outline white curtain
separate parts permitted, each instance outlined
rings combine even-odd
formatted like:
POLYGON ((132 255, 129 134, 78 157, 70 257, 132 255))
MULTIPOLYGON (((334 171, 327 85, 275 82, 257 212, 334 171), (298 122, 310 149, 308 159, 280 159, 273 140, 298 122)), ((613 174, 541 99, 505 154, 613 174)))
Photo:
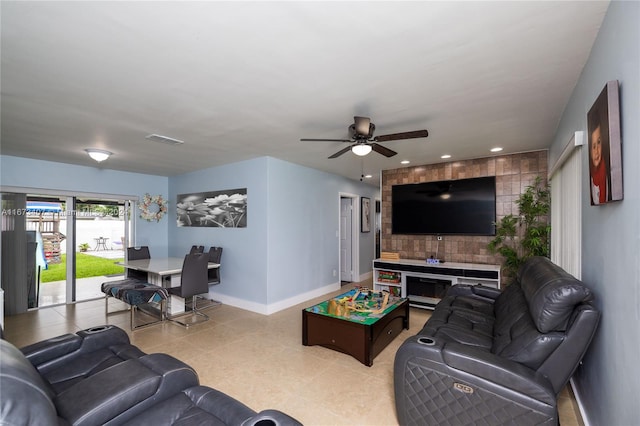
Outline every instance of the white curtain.
POLYGON ((581 278, 581 195, 582 191, 581 148, 577 146, 560 166, 553 168, 554 172, 550 177, 551 189, 551 260, 556 264, 579 279, 581 278))

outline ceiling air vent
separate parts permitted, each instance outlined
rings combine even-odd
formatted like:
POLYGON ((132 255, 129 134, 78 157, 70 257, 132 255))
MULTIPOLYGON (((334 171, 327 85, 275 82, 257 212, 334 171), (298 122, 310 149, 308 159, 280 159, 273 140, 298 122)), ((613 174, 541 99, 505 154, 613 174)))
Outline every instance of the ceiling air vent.
POLYGON ((172 145, 180 145, 184 143, 184 141, 165 136, 156 134, 151 134, 144 137, 147 139, 153 141, 167 144, 172 145))

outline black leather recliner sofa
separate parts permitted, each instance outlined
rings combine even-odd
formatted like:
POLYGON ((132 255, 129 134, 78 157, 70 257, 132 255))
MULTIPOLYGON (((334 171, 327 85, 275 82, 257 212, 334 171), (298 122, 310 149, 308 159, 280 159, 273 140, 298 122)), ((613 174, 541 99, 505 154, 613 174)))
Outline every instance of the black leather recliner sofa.
POLYGON ((196 372, 186 364, 166 354, 146 354, 131 344, 126 332, 114 326, 100 326, 73 334, 68 334, 19 349, 5 340, 0 340, 0 425, 154 425, 225 425, 296 426, 301 424, 290 416, 275 410, 267 410, 257 413, 242 403, 214 389, 200 385, 196 372))
POLYGON ((583 357, 594 335, 600 316, 599 311, 591 304, 592 294, 582 283, 544 257, 535 257, 527 260, 519 269, 516 281, 502 291, 481 286, 454 285, 450 288, 420 332, 403 343, 396 354, 394 369, 394 381, 397 417, 401 425, 558 425, 557 396, 567 383, 583 357))

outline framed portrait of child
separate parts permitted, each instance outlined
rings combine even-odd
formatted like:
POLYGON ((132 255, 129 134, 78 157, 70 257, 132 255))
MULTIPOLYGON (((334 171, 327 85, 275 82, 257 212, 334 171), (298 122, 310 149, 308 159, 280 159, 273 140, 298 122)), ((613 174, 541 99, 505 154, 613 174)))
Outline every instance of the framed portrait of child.
POLYGON ((619 89, 618 80, 607 82, 604 88, 587 114, 589 170, 589 182, 591 205, 601 205, 613 201, 623 200, 622 163, 619 104, 619 89))

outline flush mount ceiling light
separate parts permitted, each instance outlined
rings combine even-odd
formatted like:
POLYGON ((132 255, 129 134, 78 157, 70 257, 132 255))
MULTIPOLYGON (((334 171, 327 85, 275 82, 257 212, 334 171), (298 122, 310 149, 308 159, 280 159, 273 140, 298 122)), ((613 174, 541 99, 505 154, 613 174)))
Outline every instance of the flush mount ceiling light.
POLYGON ((353 153, 359 156, 365 156, 368 154, 372 151, 372 147, 370 145, 366 144, 355 144, 357 145, 353 145, 351 149, 353 153))
POLYGON ((85 150, 89 156, 93 159, 98 162, 101 162, 109 158, 112 154, 111 152, 105 150, 95 149, 85 149, 85 150))

